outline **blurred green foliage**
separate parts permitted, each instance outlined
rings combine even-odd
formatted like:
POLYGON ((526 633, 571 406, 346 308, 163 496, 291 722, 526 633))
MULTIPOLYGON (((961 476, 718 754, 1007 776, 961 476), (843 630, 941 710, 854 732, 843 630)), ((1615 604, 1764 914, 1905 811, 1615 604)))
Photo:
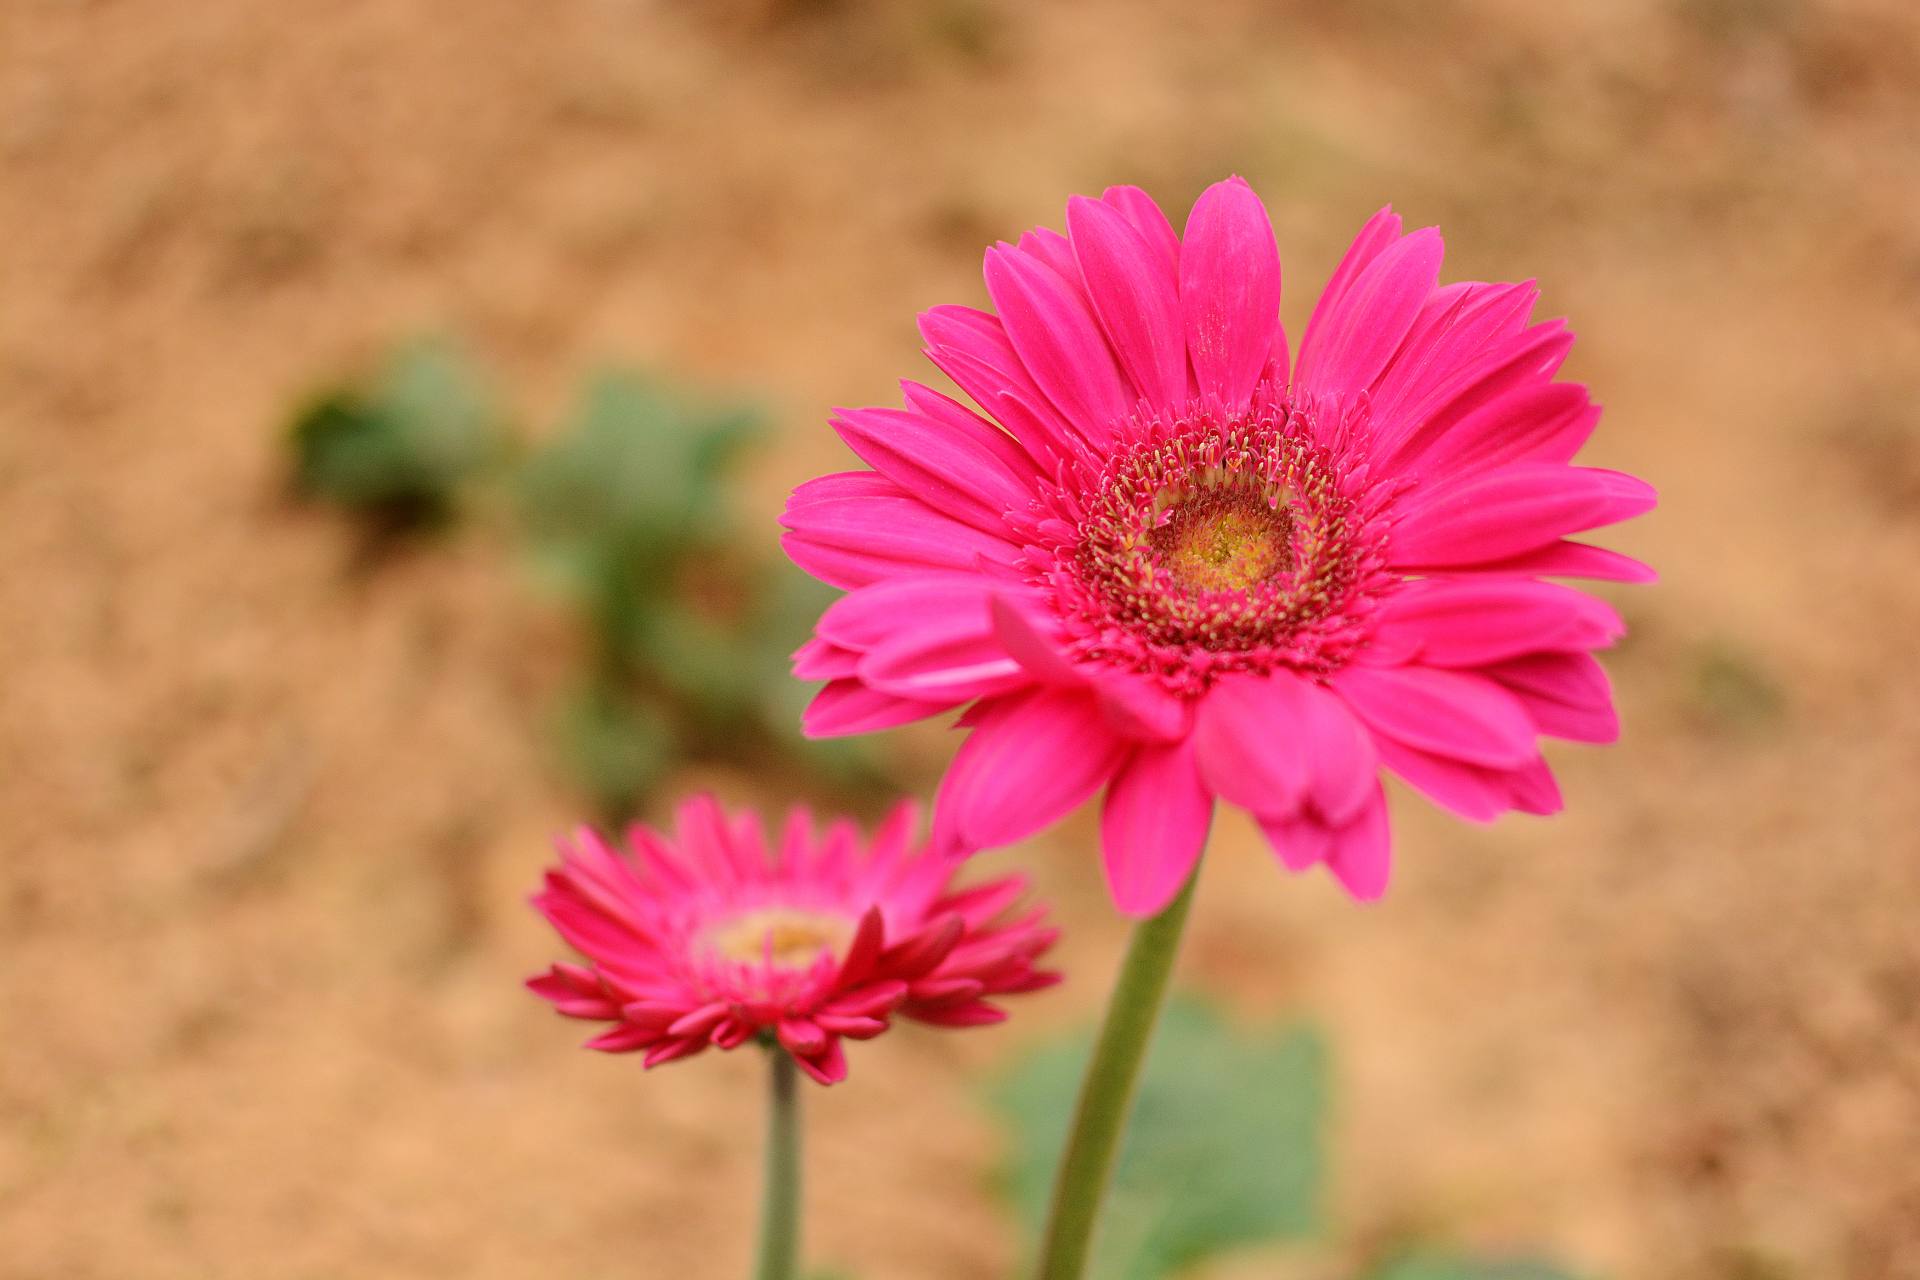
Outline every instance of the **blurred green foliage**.
POLYGON ((443 340, 422 340, 398 349, 386 362, 379 376, 366 385, 348 384, 321 391, 296 413, 290 431, 293 481, 298 493, 342 506, 369 519, 377 532, 394 533, 445 524, 455 514, 461 490, 504 459, 508 437, 503 419, 477 369, 454 344, 443 340))
POLYGON ((517 501, 515 531, 544 577, 578 611, 584 655, 554 719, 563 763, 606 820, 619 823, 633 816, 668 774, 694 758, 794 770, 846 790, 868 790, 881 779, 857 744, 807 742, 796 731, 809 688, 791 677, 789 660, 833 594, 779 556, 771 530, 761 537, 741 529, 730 500, 731 474, 742 455, 765 436, 762 417, 749 407, 697 400, 661 380, 622 370, 591 377, 569 417, 544 447, 521 457, 475 368, 448 342, 427 340, 397 350, 377 380, 328 389, 298 413, 291 434, 295 488, 353 511, 376 536, 447 523, 457 514, 462 491, 479 478, 500 481, 517 501))
MULTIPOLYGON (((1327 1085, 1326 1049, 1317 1031, 1300 1025, 1253 1037, 1236 1034, 1211 1008, 1189 997, 1171 1002, 1148 1055, 1133 1119, 1124 1142, 1089 1274, 1099 1280, 1159 1280, 1201 1260, 1245 1246, 1308 1235, 1318 1229, 1327 1085)), ((1020 1217, 1038 1236, 1090 1046, 1089 1036, 1037 1051, 1015 1066, 994 1089, 993 1101, 1006 1119, 1014 1146, 1002 1182, 1020 1217)))
MULTIPOLYGON (((1330 1081, 1329 1053, 1322 1034, 1301 1023, 1251 1034, 1235 1030, 1214 1008, 1188 995, 1171 1001, 1150 1049, 1089 1270, 1094 1280, 1166 1280, 1233 1251, 1318 1236, 1327 1164, 1325 1149, 1330 1081)), ((1070 1041, 1042 1047, 1012 1064, 992 1088, 991 1100, 1005 1123, 1010 1148, 998 1182, 1033 1240, 1044 1224, 1055 1168, 1069 1128, 1093 1034, 1090 1029, 1070 1041)), ((1381 1264, 1343 1269, 1366 1280, 1575 1280, 1570 1272, 1528 1260, 1481 1259, 1425 1249, 1396 1253, 1381 1264)))
POLYGON ((563 742, 575 770, 609 818, 625 818, 682 757, 791 754, 842 780, 860 771, 847 750, 806 742, 797 735, 800 688, 790 675, 789 655, 807 636, 831 593, 759 546, 773 540, 743 537, 728 497, 728 476, 741 453, 764 434, 760 416, 742 406, 702 404, 634 372, 608 372, 593 380, 561 435, 525 465, 520 486, 527 536, 544 571, 579 607, 593 646, 584 677, 562 722, 563 742))

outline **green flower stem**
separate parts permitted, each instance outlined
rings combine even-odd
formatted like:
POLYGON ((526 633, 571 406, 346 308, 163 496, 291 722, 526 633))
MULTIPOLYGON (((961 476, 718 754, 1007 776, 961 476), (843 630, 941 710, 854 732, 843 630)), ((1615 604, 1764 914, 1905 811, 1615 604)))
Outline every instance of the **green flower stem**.
POLYGON ((779 1046, 769 1048, 771 1067, 762 1209, 759 1242, 753 1275, 756 1280, 794 1280, 798 1273, 799 1211, 801 1188, 801 1139, 797 1083, 798 1069, 792 1057, 779 1046))
POLYGON ((1097 1220, 1110 1183, 1119 1142, 1132 1109, 1137 1082, 1165 997, 1198 877, 1198 866, 1180 893, 1165 909, 1135 927, 1082 1085, 1072 1129, 1057 1176, 1037 1274, 1040 1280, 1080 1280, 1086 1270, 1097 1220))

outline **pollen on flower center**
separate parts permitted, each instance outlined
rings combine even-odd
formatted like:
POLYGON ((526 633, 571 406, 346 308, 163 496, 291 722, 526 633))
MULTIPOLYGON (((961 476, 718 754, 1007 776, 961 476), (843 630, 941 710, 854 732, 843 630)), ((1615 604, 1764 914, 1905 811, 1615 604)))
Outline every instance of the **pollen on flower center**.
POLYGON ((1221 489, 1207 489, 1179 500, 1172 505, 1164 523, 1149 533, 1148 540, 1176 583, 1195 591, 1243 590, 1293 567, 1293 520, 1286 493, 1277 504, 1240 486, 1221 489))
POLYGON ((815 963, 823 953, 841 955, 854 934, 853 922, 842 916, 787 907, 766 907, 730 918, 708 929, 705 939, 720 956, 737 963, 755 965, 765 962, 778 969, 803 969, 815 963))

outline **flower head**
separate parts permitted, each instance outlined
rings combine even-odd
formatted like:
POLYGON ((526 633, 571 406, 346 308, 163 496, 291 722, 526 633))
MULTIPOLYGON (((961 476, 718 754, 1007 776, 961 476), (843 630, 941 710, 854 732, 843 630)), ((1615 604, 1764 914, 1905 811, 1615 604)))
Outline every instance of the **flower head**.
POLYGON ((607 1052, 645 1051, 647 1068, 713 1048, 732 1049, 756 1038, 777 1041, 813 1079, 828 1085, 846 1077, 843 1040, 877 1037, 895 1014, 940 1027, 964 1027, 999 1022, 1006 1014, 988 998, 1042 989, 1059 977, 1034 965, 1057 937, 1040 907, 1009 915, 1026 886, 1020 877, 1004 877, 956 892, 949 884, 956 863, 914 844, 915 809, 902 804, 867 843, 849 820, 834 821, 819 835, 805 810, 793 810, 777 848, 770 848, 756 814, 727 816, 711 797, 683 803, 672 838, 643 826, 632 827, 624 854, 587 828, 560 843, 561 859, 533 904, 587 963, 559 963, 527 985, 567 1016, 614 1024, 586 1044, 607 1052))
POLYGON ((1000 845, 1043 828, 1104 787, 1102 842, 1109 883, 1123 911, 1150 914, 1171 899, 1198 858, 1217 799, 1249 809, 1288 868, 1326 865, 1357 898, 1383 893, 1390 863, 1382 767, 1465 818, 1558 810, 1561 800, 1537 739, 1611 740, 1618 732, 1607 679, 1592 656, 1624 630, 1607 604, 1545 578, 1651 580, 1645 565, 1568 537, 1643 513, 1655 503, 1649 486, 1622 473, 1570 465, 1599 417, 1583 386, 1555 381, 1573 338, 1561 321, 1531 323, 1532 284, 1438 283, 1442 239, 1383 210, 1365 225, 1317 302, 1294 358, 1279 320, 1281 269, 1267 212, 1247 183, 1233 178, 1204 192, 1179 236, 1144 192, 1122 186, 1068 203, 1066 236, 1041 229, 987 251, 984 278, 997 313, 942 305, 920 317, 928 355, 983 411, 906 381, 906 408, 841 411, 833 425, 870 469, 826 476, 799 486, 786 512, 788 554, 812 574, 845 591, 795 658, 797 675, 827 682, 805 715, 808 733, 824 736, 874 730, 963 707, 968 737, 942 783, 935 840, 951 850, 1000 845))

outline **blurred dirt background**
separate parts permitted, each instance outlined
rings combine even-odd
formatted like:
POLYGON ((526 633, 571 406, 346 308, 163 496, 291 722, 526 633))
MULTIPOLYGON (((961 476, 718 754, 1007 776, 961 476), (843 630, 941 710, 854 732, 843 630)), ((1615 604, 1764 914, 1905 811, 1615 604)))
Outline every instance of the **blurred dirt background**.
MULTIPOLYGON (((1281 1250, 1209 1274, 1322 1277, 1407 1232, 1475 1247, 1544 1249, 1599 1277, 1882 1280, 1920 1276, 1920 414, 1920 12, 1905 0, 1637 0, 1616 4, 1013 3, 1009 0, 473 3, 7 0, 0 17, 0 1268, 6 1279, 737 1276, 745 1269, 759 1127, 758 1066, 744 1054, 641 1077, 633 1061, 575 1052, 578 1035, 517 986, 556 949, 522 901, 578 801, 555 774, 541 734, 570 635, 497 551, 462 539, 364 571, 345 521, 285 502, 283 421, 297 394, 423 329, 465 336, 529 413, 550 413, 588 364, 611 355, 763 397, 781 429, 742 484, 766 535, 787 486, 846 457, 823 424, 829 404, 892 402, 897 376, 926 376, 911 318, 937 301, 981 302, 980 248, 1060 215, 1067 194, 1138 181, 1174 211, 1230 170, 1256 183, 1281 234, 1291 332, 1360 221, 1385 201, 1449 234, 1448 278, 1530 277, 1582 335, 1570 367, 1610 409, 1588 459, 1650 476, 1664 506, 1612 540, 1663 570, 1659 587, 1615 594, 1636 630, 1611 660, 1629 729, 1618 749, 1559 751, 1567 815, 1471 829, 1396 794, 1402 872, 1383 906, 1356 910, 1322 878, 1288 881, 1237 819, 1218 834, 1183 971, 1253 1021, 1308 1014, 1335 1037, 1334 1254, 1281 1250)), ((987 1184, 1000 1145, 974 1083, 986 1066, 1095 1009, 1120 941, 1081 822, 993 863, 1035 862, 1069 929, 1070 986, 1027 1002, 1007 1028, 945 1038, 905 1031, 858 1049, 850 1086, 813 1095, 813 1255, 872 1279, 1003 1275, 1019 1247, 987 1184)), ((680 782, 778 799, 789 781, 707 773, 680 782)), ((936 730, 900 738, 931 770, 951 744, 936 730)))

